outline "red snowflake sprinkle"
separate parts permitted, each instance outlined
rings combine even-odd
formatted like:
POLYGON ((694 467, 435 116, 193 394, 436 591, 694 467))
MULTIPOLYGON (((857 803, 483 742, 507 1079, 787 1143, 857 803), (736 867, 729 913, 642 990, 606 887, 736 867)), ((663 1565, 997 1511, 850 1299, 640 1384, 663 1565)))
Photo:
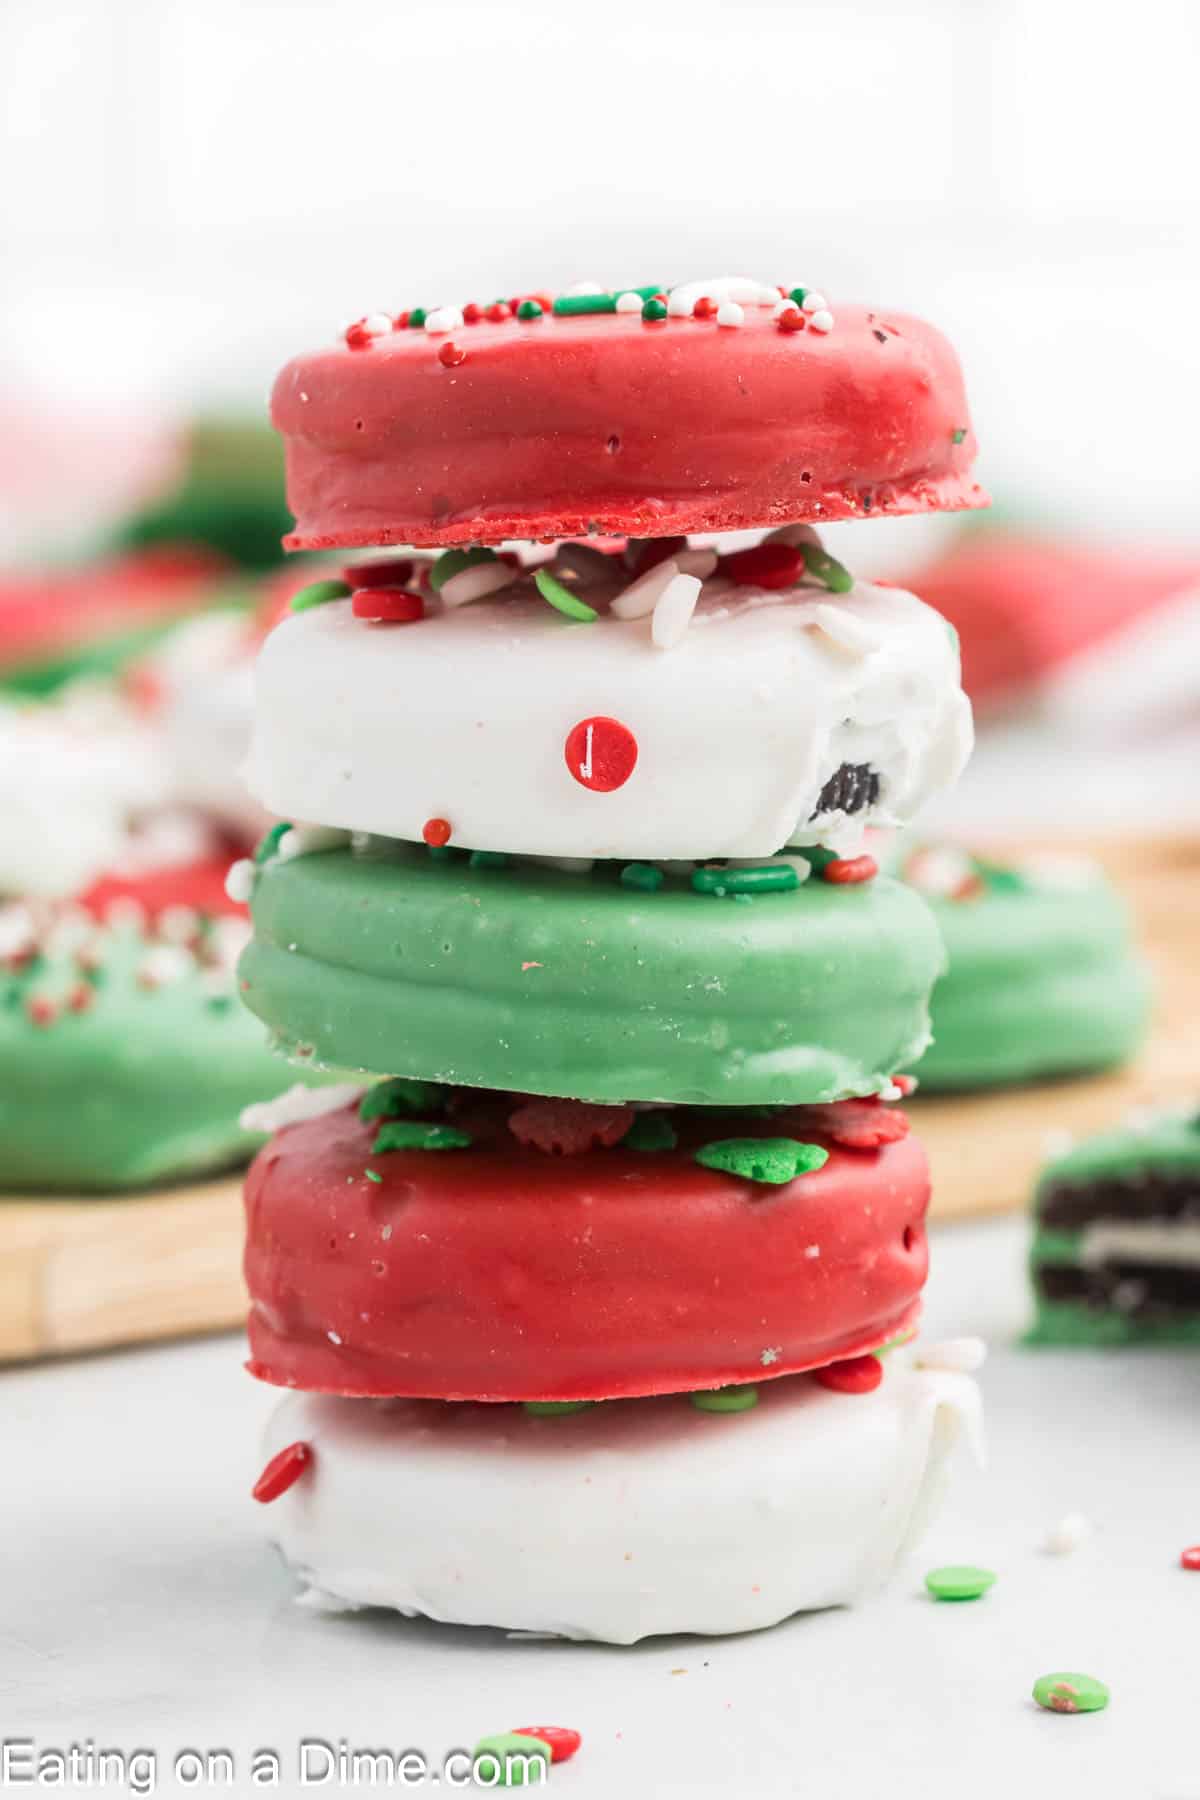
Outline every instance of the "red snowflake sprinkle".
POLYGON ((564 1099, 538 1098, 527 1102, 510 1115, 508 1124, 513 1136, 525 1147, 560 1155, 578 1154, 597 1148, 611 1148, 622 1140, 633 1124, 635 1114, 630 1106, 608 1106, 564 1099))
POLYGON ((422 595, 398 588, 384 587, 366 587, 357 590, 352 596, 352 613, 355 618, 378 623, 412 623, 423 619, 425 611, 422 595))
POLYGON ((252 1497, 260 1503, 269 1504, 283 1495, 302 1476, 313 1461, 313 1450, 307 1442, 297 1441, 284 1448, 269 1461, 252 1489, 252 1497))
POLYGON ((849 1394, 865 1394, 877 1388, 883 1380, 883 1367, 879 1359, 870 1353, 835 1363, 814 1371, 815 1378, 824 1387, 835 1392, 849 1394))
POLYGON ((806 316, 799 308, 794 306, 786 309, 777 315, 776 322, 779 329, 785 332, 795 332, 805 329, 807 322, 806 316))
POLYGON ((572 777, 584 787, 596 792, 610 792, 622 786, 630 779, 638 760, 638 745, 635 735, 619 721, 603 716, 595 716, 579 722, 568 735, 564 747, 564 757, 572 777))
POLYGON ((834 859, 823 867, 822 876, 825 881, 840 885, 860 884, 874 879, 878 873, 878 865, 872 856, 864 854, 850 859, 834 859))
POLYGON ((718 302, 707 296, 702 296, 695 301, 692 311, 692 316, 697 319, 704 320, 715 318, 719 308, 718 302))
POLYGON ((794 587, 803 575, 804 563, 802 551, 797 547, 779 542, 767 542, 724 557, 720 561, 719 572, 737 582, 773 591, 794 587))
POLYGON ((582 1742, 581 1734, 577 1730, 559 1726, 527 1726, 514 1728, 513 1735, 526 1735, 538 1738, 550 1747, 552 1763, 566 1762, 578 1751, 582 1742))
POLYGON ((802 1128, 823 1134, 842 1147, 858 1150, 870 1150, 907 1137, 910 1128, 908 1119, 902 1112, 882 1106, 875 1099, 867 1099, 803 1106, 788 1113, 789 1126, 799 1133, 802 1128))
POLYGON ((445 367, 456 367, 466 360, 467 351, 448 339, 440 347, 437 354, 439 363, 445 367))
POLYGON ((425 843, 431 847, 440 848, 448 844, 452 834, 452 828, 450 822, 443 818, 435 817, 426 821, 422 828, 422 836, 425 843))

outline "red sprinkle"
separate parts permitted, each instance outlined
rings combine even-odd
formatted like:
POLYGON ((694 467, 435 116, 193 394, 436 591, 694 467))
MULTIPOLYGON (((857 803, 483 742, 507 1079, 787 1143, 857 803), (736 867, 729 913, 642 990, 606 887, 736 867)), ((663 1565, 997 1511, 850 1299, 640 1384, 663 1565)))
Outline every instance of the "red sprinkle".
POLYGON ((421 620, 425 615, 424 601, 420 594, 394 587, 363 587, 352 594, 352 613, 354 617, 372 622, 406 624, 421 620))
POLYGON ((81 1013, 89 1010, 95 999, 95 991, 92 986, 85 982, 80 982, 71 989, 68 998, 69 1009, 74 1013, 81 1013))
POLYGON ((409 311, 405 310, 397 314, 393 321, 393 330, 402 330, 407 328, 410 315, 409 311))
POLYGON ((313 1461, 313 1450, 306 1441, 297 1441, 284 1448, 269 1461, 252 1489, 252 1497, 260 1503, 268 1504, 280 1497, 302 1476, 313 1461))
POLYGON ((466 360, 467 351, 448 339, 440 347, 438 351, 438 362, 445 367, 453 367, 457 366, 466 360))
POLYGON ((478 303, 467 303, 462 309, 464 323, 473 324, 480 321, 484 316, 484 310, 478 303))
POLYGON ((452 834, 452 828, 450 822, 443 818, 435 817, 426 821, 422 829, 422 836, 425 843, 431 847, 440 848, 448 844, 452 834))
POLYGON ((878 864, 872 856, 864 854, 850 859, 834 859, 825 865, 821 873, 824 880, 836 884, 860 884, 874 879, 878 873, 878 864))
POLYGON ((364 350, 371 346, 373 334, 366 329, 365 318, 356 321, 346 328, 344 335, 345 341, 348 347, 353 350, 364 350))
POLYGON ((805 329, 807 322, 806 315, 797 307, 788 307, 777 316, 776 323, 779 329, 786 332, 795 332, 805 329))
POLYGON ((703 320, 715 317, 719 309, 718 301, 706 296, 702 296, 695 301, 692 311, 692 317, 703 320))
POLYGON ((902 1097, 908 1097, 915 1092, 918 1086, 918 1078, 910 1074, 899 1073, 892 1076, 893 1085, 899 1089, 902 1097))
POLYGON ((796 1130, 809 1129, 827 1136, 841 1147, 859 1150, 871 1150, 902 1139, 909 1134, 909 1120, 903 1112, 879 1104, 876 1097, 823 1104, 813 1104, 794 1109, 789 1115, 789 1129, 794 1125, 796 1130))
POLYGON ((46 1027, 53 1023, 57 1016, 58 1010, 55 1002, 47 996, 34 996, 29 999, 26 1006, 27 1015, 31 1023, 39 1027, 46 1027))
POLYGON ((343 578, 355 589, 375 587, 402 587, 410 581, 413 571, 413 562, 411 558, 389 558, 352 564, 342 569, 343 578))
POLYGON ((550 1154, 568 1155, 579 1154, 595 1148, 611 1148, 623 1139, 633 1124, 635 1116, 632 1107, 603 1105, 563 1099, 535 1098, 518 1107, 508 1118, 509 1131, 523 1145, 550 1154))
POLYGON ((720 561, 719 572, 740 583, 757 586, 772 591, 790 588, 798 583, 805 567, 802 552, 798 547, 779 542, 767 542, 724 557, 720 561))
POLYGON ((512 308, 505 302, 498 301, 487 307, 486 312, 487 319, 494 322, 501 322, 507 320, 512 314, 512 308))
POLYGON ((593 716, 576 724, 565 739, 564 757, 572 777, 584 787, 596 792, 610 792, 622 786, 630 779, 638 759, 638 745, 634 732, 617 720, 604 716, 593 716))
POLYGON ((1190 1571, 1200 1571, 1200 1544, 1186 1548, 1181 1552, 1180 1561, 1182 1567, 1190 1571))
POLYGON ((814 1371, 815 1377, 820 1384, 831 1391, 848 1394, 863 1394, 875 1390, 883 1381, 883 1367, 879 1359, 870 1353, 835 1363, 814 1371))
POLYGON ((527 1735, 538 1738, 550 1747, 552 1763, 566 1762, 578 1751, 582 1742, 581 1734, 577 1730, 559 1726, 528 1726, 514 1728, 513 1735, 527 1735))
POLYGON ((646 540, 640 545, 635 556, 629 565, 631 576, 639 578, 669 558, 687 548, 686 537, 672 536, 646 540))

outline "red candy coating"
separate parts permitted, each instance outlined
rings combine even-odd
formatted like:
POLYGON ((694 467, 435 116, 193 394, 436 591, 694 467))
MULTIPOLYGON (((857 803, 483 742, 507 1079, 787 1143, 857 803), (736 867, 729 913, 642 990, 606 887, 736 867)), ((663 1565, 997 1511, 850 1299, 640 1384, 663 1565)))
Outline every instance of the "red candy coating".
POLYGON ((567 1762, 580 1748, 582 1741, 581 1733, 571 1728, 556 1726, 525 1726, 513 1728, 513 1735, 527 1735, 538 1738, 550 1748, 552 1763, 567 1762))
POLYGON ((292 359, 275 383, 271 412, 287 446, 288 496, 298 521, 289 548, 320 548, 359 543, 445 545, 600 534, 645 537, 981 506, 986 498, 970 474, 975 448, 958 361, 945 338, 918 318, 888 314, 896 335, 875 336, 879 318, 861 307, 836 305, 836 326, 829 333, 779 331, 769 307, 748 305, 739 329, 697 331, 691 319, 671 318, 649 331, 638 312, 537 318, 538 330, 513 330, 509 306, 494 306, 471 328, 470 355, 454 382, 431 382, 428 341, 421 332, 395 332, 374 340, 366 357, 340 343, 292 359))
POLYGON ((297 1482, 313 1461, 313 1453, 310 1444, 298 1440, 279 1451, 268 1463, 252 1489, 252 1498, 267 1505, 277 1499, 297 1482))
POLYGON ((633 1107, 600 1105, 572 1100, 534 1097, 527 1101, 509 1116, 509 1130, 520 1144, 551 1154, 574 1155, 596 1148, 610 1148, 621 1142, 633 1124, 635 1116, 633 1107))
POLYGON ((624 785, 632 776, 638 757, 637 739, 627 726, 607 716, 596 716, 579 722, 569 733, 564 746, 566 764, 574 779, 594 792, 610 792, 624 785))
POLYGON ((872 856, 865 854, 849 859, 835 859, 825 864, 822 871, 823 880, 836 884, 851 885, 873 880, 878 874, 878 864, 872 856))
POLYGON ((880 1385, 883 1379, 883 1367, 877 1356, 867 1354, 839 1361, 814 1371, 817 1381, 826 1388, 836 1392, 848 1394, 864 1394, 872 1391, 880 1385))
POLYGON ((448 820, 436 817, 426 821, 422 829, 422 836, 425 843, 429 846, 435 848, 444 847, 449 841, 452 834, 452 828, 448 820))
POLYGON ((352 596, 352 614, 357 618, 380 623, 411 623, 423 619, 425 612, 424 602, 421 595, 403 589, 383 587, 367 587, 356 591, 352 596))
MULTIPOLYGON (((404 1150, 371 1155, 377 1122, 362 1123, 353 1107, 288 1127, 261 1150, 246 1179, 250 1370, 264 1381, 310 1391, 505 1401, 603 1398, 754 1382, 859 1356, 912 1327, 928 1265, 923 1221, 930 1190, 925 1156, 912 1136, 870 1152, 848 1151, 824 1139, 830 1157, 822 1168, 771 1189, 696 1163, 700 1144, 746 1130, 746 1115, 676 1110, 670 1115, 680 1140, 677 1150, 598 1149, 563 1158, 520 1146, 509 1130, 510 1096, 461 1092, 452 1119, 473 1141, 454 1151, 404 1150), (368 1165, 381 1180, 362 1180, 368 1165)), ((770 1135, 791 1129, 786 1115, 762 1126, 770 1135)))

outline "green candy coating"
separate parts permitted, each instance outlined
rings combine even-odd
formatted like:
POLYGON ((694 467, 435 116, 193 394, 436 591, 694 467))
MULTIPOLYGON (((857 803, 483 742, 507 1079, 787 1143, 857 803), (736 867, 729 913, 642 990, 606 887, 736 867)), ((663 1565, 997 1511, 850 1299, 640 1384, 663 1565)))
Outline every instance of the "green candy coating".
POLYGON ((444 1151, 467 1148, 472 1142, 470 1134, 453 1127, 416 1121, 392 1121, 382 1126, 372 1145, 372 1155, 410 1149, 444 1151))
POLYGON ((375 1118, 398 1118, 440 1110, 445 1096, 436 1084, 397 1076, 375 1084, 363 1096, 359 1106, 359 1117, 365 1122, 375 1118))
POLYGON ((822 1168, 830 1153, 822 1147, 788 1138, 735 1138, 706 1144, 694 1152, 694 1159, 703 1166, 758 1183, 777 1185, 788 1183, 798 1176, 822 1168))
POLYGON ((553 607, 568 618, 581 622, 594 622, 598 616, 598 612, 545 569, 538 569, 534 576, 534 583, 542 597, 553 607))
POLYGON ((927 1040, 927 996, 943 959, 935 925, 921 897, 886 877, 850 888, 809 881, 791 892, 760 894, 751 909, 714 905, 682 884, 667 884, 649 904, 631 896, 611 866, 598 865, 588 875, 520 863, 505 871, 471 869, 466 858, 434 863, 421 848, 374 839, 365 847, 269 863, 261 870, 252 904, 255 934, 239 965, 247 1003, 286 1043, 310 1046, 318 1062, 461 1084, 608 1102, 639 1100, 731 1106, 817 1102, 877 1091, 927 1040))
POLYGON ((488 547, 478 546, 466 549, 450 549, 443 552, 436 559, 429 574, 430 585, 439 594, 446 581, 470 567, 497 560, 496 552, 488 547))
POLYGON ((947 1565, 930 1570, 925 1577, 925 1587, 935 1600, 955 1602, 975 1600, 983 1596, 996 1582, 996 1573, 980 1567, 968 1565, 947 1565))
POLYGON ((352 591, 349 584, 340 579, 330 578, 313 582, 293 594, 289 603, 289 610, 294 613, 302 612, 331 602, 349 597, 352 591))
POLYGON ((1104 1683, 1089 1675, 1070 1672, 1055 1672, 1038 1678, 1032 1687, 1032 1697, 1039 1706, 1047 1710, 1062 1713, 1094 1712, 1106 1709, 1110 1700, 1110 1691, 1104 1683))
POLYGON ((733 1385, 715 1390, 700 1390, 689 1394, 690 1403, 698 1410, 716 1413, 737 1413, 750 1410, 758 1404, 758 1389, 752 1385, 733 1385))
POLYGON ((670 1121, 662 1112, 639 1113, 621 1142, 622 1147, 643 1152, 653 1152, 673 1150, 678 1145, 678 1135, 670 1121))
POLYGON ((480 1739, 473 1752, 477 1785, 484 1788, 498 1786, 541 1785, 546 1779, 546 1772, 531 1776, 528 1772, 530 1760, 538 1758, 548 1767, 552 1760, 551 1746, 535 1736, 515 1733, 500 1733, 480 1739))

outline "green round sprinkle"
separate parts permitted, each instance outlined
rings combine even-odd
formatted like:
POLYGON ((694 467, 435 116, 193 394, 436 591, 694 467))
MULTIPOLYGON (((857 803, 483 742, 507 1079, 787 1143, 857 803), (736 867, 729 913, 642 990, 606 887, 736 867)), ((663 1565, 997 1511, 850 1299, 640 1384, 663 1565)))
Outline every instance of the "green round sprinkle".
POLYGON ((368 1168, 364 1172, 366 1179, 377 1184, 382 1183, 383 1178, 381 1174, 373 1169, 368 1168))
POLYGON ((668 314, 668 309, 665 303, 655 297, 645 301, 642 308, 642 319, 649 322, 659 321, 666 318, 668 314))
POLYGON ((828 1151, 814 1144, 804 1143, 788 1137, 775 1138, 733 1138, 705 1144, 695 1151, 694 1159, 703 1166, 758 1183, 782 1185, 801 1175, 820 1169, 828 1159, 828 1151))
POLYGON ((959 445, 964 441, 966 434, 965 428, 957 428, 952 433, 952 444, 959 445))
POLYGON ((280 841, 287 831, 292 828, 289 821, 279 821, 270 828, 256 847, 253 854, 255 863, 259 865, 264 864, 277 854, 280 841))
POLYGON ((450 1150, 468 1147, 472 1141, 470 1134, 453 1127, 410 1121, 383 1124, 372 1146, 372 1155, 405 1149, 450 1150))
POLYGON ((508 853, 499 851, 488 851, 478 850, 471 852, 469 859, 469 866, 476 869, 481 868, 502 868, 509 864, 510 858, 508 853))
POLYGON ((348 597, 352 591, 349 584, 340 579, 330 578, 316 581, 297 591, 290 599, 289 611, 297 613, 348 597))
POLYGON ((543 598, 565 616, 581 622, 592 622, 598 617, 597 611, 573 593, 545 569, 538 569, 534 576, 534 582, 543 598))
POLYGON ((662 887, 665 879, 664 872, 653 864, 636 862, 627 864, 622 868, 619 880, 624 887, 647 892, 656 892, 662 887))
POLYGON ((800 885, 800 878, 795 868, 788 863, 749 868, 697 867, 690 878, 693 891, 721 896, 792 890, 800 885))
POLYGON ((475 1747, 473 1758, 474 1780, 481 1787, 539 1785, 547 1778, 547 1770, 552 1758, 551 1747, 540 1738, 514 1733, 502 1733, 482 1738, 475 1747), (539 1758, 546 1766, 540 1775, 533 1773, 530 1767, 533 1758, 539 1758))
POLYGON ((748 1411, 758 1404, 758 1389, 751 1385, 741 1386, 735 1385, 713 1390, 691 1392, 689 1396, 691 1404, 699 1410, 717 1413, 735 1413, 748 1411))
POLYGON ((585 295, 567 295, 556 297, 553 303, 552 312, 558 316, 565 316, 614 313, 616 309, 616 296, 610 292, 585 295))
POLYGON ((518 306, 516 315, 518 319, 526 321, 540 319, 543 315, 543 310, 540 304, 533 300, 525 300, 518 306))
POLYGON ((466 549, 456 548, 444 551, 435 561, 429 575, 430 585, 439 593, 447 580, 470 567, 497 560, 495 551, 482 545, 466 549))
POLYGON ((577 1400, 575 1401, 526 1401, 521 1403, 525 1412, 531 1416, 546 1417, 554 1417, 575 1413, 591 1407, 597 1403, 590 1400, 577 1400))
POLYGON ((621 1141, 622 1147, 647 1152, 672 1150, 677 1146, 678 1137, 673 1125, 663 1112, 652 1111, 637 1114, 627 1134, 621 1141))
POLYGON ((425 325, 427 314, 427 309, 420 307, 409 310, 407 322, 408 328, 416 329, 421 328, 425 325))
POLYGON ((1038 1678, 1033 1685, 1032 1696, 1039 1706, 1051 1711, 1063 1713, 1092 1712, 1105 1709, 1109 1705, 1110 1693, 1106 1685, 1094 1677, 1074 1672, 1055 1672, 1038 1678))
POLYGON ((853 577, 844 565, 816 545, 805 543, 799 546, 807 573, 823 583, 831 591, 837 593, 849 592, 854 586, 853 577))
POLYGON ((789 298, 794 302, 796 306, 802 307, 809 290, 801 286, 798 286, 790 290, 789 298))
POLYGON ((974 858, 974 870, 983 880, 989 891, 1000 893, 1026 893, 1029 889, 1030 883, 1017 869, 989 862, 979 858, 974 858))
POLYGON ((992 1587, 997 1578, 993 1571, 970 1565, 949 1565, 930 1570, 925 1577, 925 1585, 931 1596, 938 1601, 968 1601, 980 1598, 992 1587))
POLYGON ((417 1115, 439 1110, 443 1101, 443 1090, 436 1084, 421 1080, 398 1077, 376 1083, 362 1097, 359 1107, 359 1118, 365 1122, 375 1118, 392 1118, 417 1115))

